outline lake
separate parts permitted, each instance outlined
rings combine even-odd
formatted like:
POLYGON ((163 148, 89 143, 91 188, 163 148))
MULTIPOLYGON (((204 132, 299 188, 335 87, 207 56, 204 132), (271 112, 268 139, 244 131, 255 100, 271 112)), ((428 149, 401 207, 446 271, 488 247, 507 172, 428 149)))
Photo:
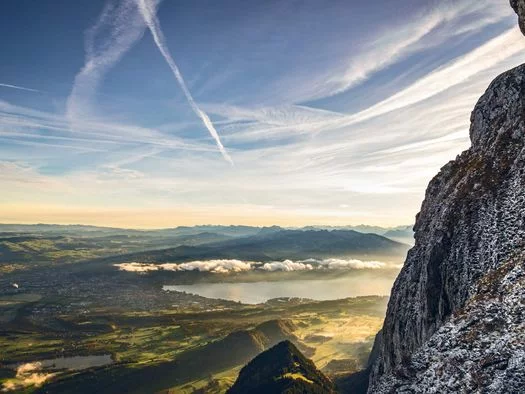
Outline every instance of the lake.
POLYGON ((321 279, 278 281, 245 282, 229 283, 200 283, 188 285, 164 285, 162 290, 185 292, 209 298, 230 300, 250 304, 263 303, 273 298, 290 297, 307 298, 315 300, 332 300, 358 296, 377 295, 389 295, 394 279, 390 277, 383 277, 376 275, 362 275, 356 276, 347 275, 334 279, 321 279))

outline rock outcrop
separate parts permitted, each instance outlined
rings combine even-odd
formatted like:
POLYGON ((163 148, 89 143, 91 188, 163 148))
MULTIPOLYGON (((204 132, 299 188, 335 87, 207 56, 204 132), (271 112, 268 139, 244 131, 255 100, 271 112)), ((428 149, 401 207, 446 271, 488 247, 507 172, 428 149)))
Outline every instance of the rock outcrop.
POLYGON ((511 0, 511 5, 518 15, 519 19, 519 25, 521 30, 525 35, 525 0, 511 0))
POLYGON ((451 317, 418 349, 411 355, 409 360, 394 372, 381 375, 377 380, 371 382, 369 392, 377 393, 525 393, 525 269, 523 264, 525 253, 520 253, 498 268, 490 271, 478 281, 474 294, 463 307, 453 313, 451 317))
MULTIPOLYGON (((369 393, 469 392, 510 393, 525 392, 525 346, 524 305, 525 187, 525 64, 499 76, 480 99, 471 116, 471 148, 446 165, 430 183, 415 226, 415 247, 409 251, 405 265, 394 285, 383 329, 383 340, 378 344, 380 351, 371 375, 369 393)), ((520 25, 524 32, 525 0, 512 0, 511 4, 520 17, 520 25)))

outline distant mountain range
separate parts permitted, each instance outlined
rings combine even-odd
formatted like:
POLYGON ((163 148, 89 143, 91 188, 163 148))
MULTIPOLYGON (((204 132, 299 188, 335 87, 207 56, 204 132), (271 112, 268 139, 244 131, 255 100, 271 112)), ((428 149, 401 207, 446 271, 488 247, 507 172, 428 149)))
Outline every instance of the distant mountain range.
POLYGON ((407 225, 392 227, 384 227, 364 225, 350 226, 310 226, 295 228, 275 226, 265 227, 234 225, 229 226, 215 225, 181 226, 172 228, 145 230, 83 225, 32 224, 0 224, 0 233, 8 233, 42 235, 55 234, 53 235, 96 236, 115 236, 119 235, 149 237, 188 237, 206 233, 218 235, 222 237, 247 237, 257 235, 261 233, 268 233, 289 230, 301 231, 324 230, 332 231, 339 230, 381 235, 403 243, 413 244, 413 236, 412 225, 407 225))
POLYGON ((254 261, 267 261, 291 259, 297 259, 347 257, 372 259, 377 258, 403 258, 410 246, 376 234, 365 234, 351 230, 285 230, 277 227, 260 229, 258 234, 246 237, 242 237, 195 246, 184 245, 166 249, 135 253, 119 256, 111 261, 163 262, 179 262, 195 260, 220 259, 234 259, 254 261))
POLYGON ((11 233, 46 234, 52 233, 54 234, 87 235, 92 236, 115 235, 165 236, 173 236, 194 235, 202 233, 215 233, 233 236, 248 236, 258 233, 262 227, 242 226, 229 226, 213 225, 191 226, 193 227, 182 226, 173 228, 157 229, 133 229, 95 226, 78 224, 72 225, 44 224, 0 224, 0 232, 11 233))

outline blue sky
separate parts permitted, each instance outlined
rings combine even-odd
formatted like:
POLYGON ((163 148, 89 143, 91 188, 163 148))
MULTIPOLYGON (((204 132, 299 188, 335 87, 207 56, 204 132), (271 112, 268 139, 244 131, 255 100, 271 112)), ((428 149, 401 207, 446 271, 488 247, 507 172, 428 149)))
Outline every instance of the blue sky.
POLYGON ((496 75, 525 61, 525 44, 507 0, 399 1, 190 1, 126 0, 78 2, 17 0, 3 2, 0 17, 0 156, 0 222, 84 223, 136 227, 163 227, 184 224, 223 223, 302 225, 307 224, 368 224, 389 225, 411 223, 420 206, 427 183, 440 167, 467 147, 470 110, 496 75))

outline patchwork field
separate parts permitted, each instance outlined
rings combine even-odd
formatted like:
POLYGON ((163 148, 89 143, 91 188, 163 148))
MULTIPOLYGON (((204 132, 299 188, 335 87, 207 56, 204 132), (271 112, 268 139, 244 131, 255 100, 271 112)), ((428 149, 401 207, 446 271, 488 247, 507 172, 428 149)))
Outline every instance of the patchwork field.
POLYGON ((28 312, 42 299, 32 293, 1 299, 2 319, 6 314, 23 329, 2 331, 0 346, 3 350, 0 361, 2 365, 0 382, 6 390, 10 387, 28 391, 62 392, 71 384, 77 385, 83 381, 99 385, 99 392, 113 392, 112 381, 119 377, 126 377, 133 386, 143 373, 149 376, 163 376, 157 381, 158 389, 189 393, 198 392, 223 393, 234 381, 240 367, 258 352, 283 339, 291 339, 305 350, 321 369, 333 360, 354 360, 356 367, 361 367, 365 361, 364 356, 370 349, 374 335, 379 328, 386 305, 386 297, 365 297, 334 301, 317 302, 293 299, 276 301, 254 306, 238 305, 236 309, 183 313, 170 311, 106 313, 98 310, 80 315, 64 315, 56 317, 51 321, 32 319, 28 312), (110 355, 112 361, 105 366, 90 366, 78 370, 62 369, 37 365, 44 360, 93 355, 110 355), (196 363, 200 364, 198 371, 187 371, 196 363), (22 373, 33 365, 32 374, 22 373))

